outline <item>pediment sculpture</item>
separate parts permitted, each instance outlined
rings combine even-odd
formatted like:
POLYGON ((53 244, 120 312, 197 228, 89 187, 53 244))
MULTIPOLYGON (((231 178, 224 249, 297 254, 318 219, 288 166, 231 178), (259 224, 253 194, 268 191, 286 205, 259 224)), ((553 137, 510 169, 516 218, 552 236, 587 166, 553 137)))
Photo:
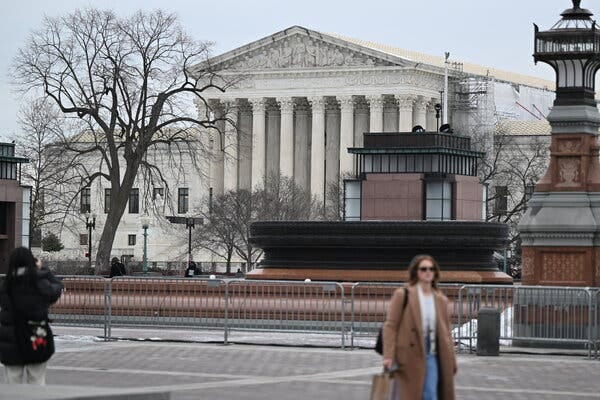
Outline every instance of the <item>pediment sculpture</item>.
POLYGON ((380 66, 393 65, 389 62, 319 40, 301 35, 294 35, 235 58, 224 63, 224 69, 270 69, 293 68, 314 68, 337 67, 368 66, 380 66))

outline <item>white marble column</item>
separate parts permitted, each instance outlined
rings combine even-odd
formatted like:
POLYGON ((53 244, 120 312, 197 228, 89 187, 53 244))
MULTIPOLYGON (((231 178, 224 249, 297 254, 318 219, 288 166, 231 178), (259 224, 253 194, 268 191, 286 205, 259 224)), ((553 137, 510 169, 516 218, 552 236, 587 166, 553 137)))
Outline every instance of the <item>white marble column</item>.
POLYGON ((252 172, 251 187, 253 188, 263 186, 265 177, 266 167, 266 117, 265 110, 266 104, 264 98, 258 98, 256 99, 250 99, 252 106, 253 117, 252 121, 252 172))
POLYGON ((276 100, 280 103, 281 117, 280 153, 280 170, 282 176, 293 177, 294 157, 294 117, 293 119, 294 104, 292 98, 279 98, 276 100))
POLYGON ((427 103, 423 97, 419 96, 416 100, 414 105, 413 112, 413 120, 414 126, 419 125, 426 129, 426 105, 427 103))
POLYGON ((312 127, 310 173, 310 184, 311 194, 321 201, 323 201, 325 196, 325 101, 323 97, 312 97, 308 99, 312 107, 312 127))
POLYGON ((433 98, 426 105, 426 130, 429 132, 436 132, 437 130, 437 123, 436 116, 435 105, 437 102, 437 100, 433 98))
POLYGON ((294 141, 295 145, 294 154, 294 181, 305 190, 310 190, 310 155, 311 125, 309 108, 306 102, 296 103, 294 141))
POLYGON ((384 97, 383 120, 383 132, 398 132, 398 109, 394 98, 390 98, 386 96, 384 97))
POLYGON ((278 176, 280 167, 280 139, 281 117, 278 105, 272 103, 268 105, 267 112, 267 129, 266 152, 267 173, 269 177, 278 176))
POLYGON ((370 96, 366 96, 367 101, 369 102, 370 108, 370 132, 383 132, 383 111, 384 101, 383 96, 379 95, 372 95, 370 96))
POLYGON ((238 149, 239 158, 238 169, 239 189, 251 190, 252 185, 252 181, 251 177, 252 173, 252 108, 245 102, 240 105, 239 123, 238 138, 238 149))
POLYGON ((215 124, 216 128, 211 130, 211 157, 212 163, 210 180, 214 196, 221 196, 224 192, 224 142, 226 126, 223 104, 218 101, 211 101, 209 105, 215 119, 217 120, 215 124))
POLYGON ((339 185, 339 175, 340 135, 340 112, 338 102, 334 100, 331 100, 326 103, 326 117, 325 121, 326 137, 326 185, 339 185))
POLYGON ((224 152, 224 191, 236 191, 238 188, 238 163, 239 159, 238 154, 238 109, 236 100, 224 102, 226 119, 225 136, 224 141, 225 145, 224 152))
POLYGON ((399 118, 399 132, 411 132, 414 125, 413 122, 413 107, 415 100, 414 96, 400 95, 396 96, 398 100, 399 118))
POLYGON ((340 131, 340 176, 345 176, 346 174, 354 172, 353 163, 353 156, 348 151, 349 148, 354 146, 354 101, 352 96, 340 96, 338 99, 340 103, 341 114, 340 131))
POLYGON ((354 133, 354 147, 363 147, 364 139, 364 133, 369 132, 369 109, 368 105, 365 101, 355 102, 354 133))

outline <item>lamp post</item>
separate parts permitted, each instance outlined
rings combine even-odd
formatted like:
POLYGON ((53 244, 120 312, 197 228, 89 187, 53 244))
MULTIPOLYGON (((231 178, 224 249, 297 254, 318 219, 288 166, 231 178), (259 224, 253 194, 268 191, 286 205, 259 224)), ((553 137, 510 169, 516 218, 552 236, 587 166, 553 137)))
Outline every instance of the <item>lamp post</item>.
POLYGON ((148 274, 147 247, 147 239, 148 235, 147 231, 149 227, 149 219, 148 215, 144 215, 141 219, 143 231, 143 236, 144 240, 143 245, 143 274, 146 275, 148 274))
POLYGON ((86 215, 86 228, 88 232, 88 250, 87 254, 88 258, 88 266, 91 270, 92 266, 92 232, 95 228, 96 216, 95 214, 91 214, 91 216, 89 212, 86 212, 85 217, 86 215))
POLYGON ((186 226, 188 229, 188 266, 191 264, 192 260, 192 230, 195 226, 196 219, 191 217, 187 218, 186 219, 186 226))
POLYGON ((440 124, 440 112, 442 108, 442 106, 440 103, 436 103, 434 107, 434 108, 436 112, 436 132, 439 132, 440 124))

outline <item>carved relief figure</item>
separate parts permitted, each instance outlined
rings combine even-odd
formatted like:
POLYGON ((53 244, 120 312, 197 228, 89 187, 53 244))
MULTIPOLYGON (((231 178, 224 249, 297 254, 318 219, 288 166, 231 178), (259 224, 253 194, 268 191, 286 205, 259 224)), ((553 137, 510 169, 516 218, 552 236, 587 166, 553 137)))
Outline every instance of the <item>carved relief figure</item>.
POLYGON ((563 158, 558 161, 560 179, 563 184, 568 185, 577 184, 579 181, 579 172, 580 160, 573 158, 563 158))

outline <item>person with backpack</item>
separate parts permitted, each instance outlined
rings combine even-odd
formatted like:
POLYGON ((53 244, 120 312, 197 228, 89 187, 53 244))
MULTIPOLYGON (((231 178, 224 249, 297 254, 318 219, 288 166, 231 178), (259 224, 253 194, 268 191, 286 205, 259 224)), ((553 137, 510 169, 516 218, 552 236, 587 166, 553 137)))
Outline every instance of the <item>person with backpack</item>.
POLYGON ((395 291, 389 304, 382 332, 383 346, 383 363, 384 369, 395 372, 393 399, 455 400, 454 375, 458 372, 448 312, 448 299, 438 290, 437 286, 440 276, 440 269, 434 258, 428 255, 419 255, 414 257, 409 266, 409 281, 406 288, 400 288, 395 291))
POLYGON ((118 258, 117 257, 113 257, 111 261, 110 278, 127 275, 126 269, 124 264, 120 262, 118 258))
POLYGON ((62 284, 47 268, 43 268, 36 260, 29 249, 22 247, 13 250, 9 257, 8 271, 4 283, 0 289, 0 361, 5 367, 5 383, 24 383, 44 385, 46 377, 46 364, 54 352, 54 342, 48 319, 49 307, 59 299, 62 289, 62 284))

